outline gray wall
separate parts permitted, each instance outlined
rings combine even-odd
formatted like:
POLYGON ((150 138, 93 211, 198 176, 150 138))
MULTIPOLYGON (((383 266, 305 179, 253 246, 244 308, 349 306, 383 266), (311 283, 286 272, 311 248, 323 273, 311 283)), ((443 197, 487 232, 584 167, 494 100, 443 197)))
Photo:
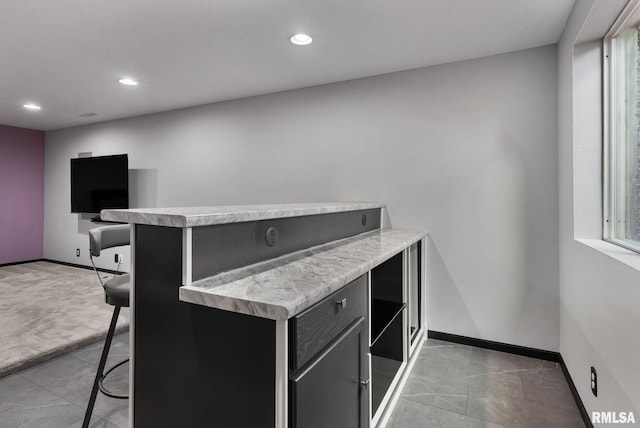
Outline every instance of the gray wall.
POLYGON ((640 262, 639 255, 602 241, 602 183, 601 178, 602 144, 601 39, 627 0, 577 0, 559 44, 559 107, 560 283, 560 350, 588 412, 600 411, 633 412, 637 421, 640 414, 640 338, 640 262), (599 389, 597 398, 590 391, 590 366, 595 366, 598 371, 599 389))
POLYGON ((345 200, 386 201, 393 226, 429 229, 429 258, 428 324, 430 329, 557 351, 558 345, 557 75, 556 46, 547 47, 398 73, 46 133, 45 257, 65 261, 87 263, 84 252, 81 259, 75 258, 76 247, 86 248, 88 222, 69 212, 69 159, 83 151, 97 155, 129 153, 134 206, 173 206, 345 200))

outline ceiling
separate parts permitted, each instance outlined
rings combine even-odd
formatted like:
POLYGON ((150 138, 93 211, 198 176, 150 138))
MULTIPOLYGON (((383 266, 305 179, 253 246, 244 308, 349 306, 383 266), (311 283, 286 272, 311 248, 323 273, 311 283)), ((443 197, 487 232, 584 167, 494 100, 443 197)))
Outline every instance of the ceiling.
POLYGON ((163 0, 59 0, 53 1, 1 0, 0 5, 0 124, 43 130, 49 130, 128 117, 214 102, 328 83, 531 48, 557 42, 575 0, 163 0), (299 32, 309 33, 315 41, 306 47, 289 43, 289 36, 299 32), (138 79, 139 86, 129 87, 117 83, 124 76, 138 79), (27 111, 21 106, 29 102, 40 104, 41 111, 27 111), (79 116, 88 113, 96 113, 90 117, 79 116))

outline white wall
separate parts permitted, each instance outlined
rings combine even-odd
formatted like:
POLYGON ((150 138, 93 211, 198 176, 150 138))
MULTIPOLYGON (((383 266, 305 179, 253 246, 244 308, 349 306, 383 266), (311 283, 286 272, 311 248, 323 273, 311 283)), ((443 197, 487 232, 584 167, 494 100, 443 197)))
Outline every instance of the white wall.
POLYGON ((588 412, 599 411, 633 411, 638 422, 640 415, 640 312, 640 256, 601 241, 602 208, 601 175, 601 39, 627 0, 577 0, 559 44, 559 169, 560 227, 560 350, 588 412), (593 396, 590 389, 590 366, 597 367, 599 382, 599 396, 593 396))
POLYGON ((555 45, 502 55, 199 107, 47 133, 46 146, 45 257, 76 263, 75 247, 86 248, 88 223, 69 213, 69 159, 84 151, 95 155, 129 153, 135 206, 174 206, 344 200, 387 201, 393 227, 428 228, 431 234, 429 257, 428 323, 430 329, 550 350, 558 350, 557 131, 557 69, 555 45))

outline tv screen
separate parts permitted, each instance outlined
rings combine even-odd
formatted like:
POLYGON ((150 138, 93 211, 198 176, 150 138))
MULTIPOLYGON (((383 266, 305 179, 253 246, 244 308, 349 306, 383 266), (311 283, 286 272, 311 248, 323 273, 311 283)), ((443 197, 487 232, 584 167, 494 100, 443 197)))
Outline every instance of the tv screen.
POLYGON ((71 159, 71 213, 98 213, 103 209, 117 209, 128 208, 128 154, 80 158, 71 159))

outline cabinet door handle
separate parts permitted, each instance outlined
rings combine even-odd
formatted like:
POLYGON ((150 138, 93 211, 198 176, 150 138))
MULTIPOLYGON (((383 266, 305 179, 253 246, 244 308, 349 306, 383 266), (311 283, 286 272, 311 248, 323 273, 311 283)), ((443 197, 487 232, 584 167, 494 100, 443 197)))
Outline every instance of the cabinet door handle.
POLYGON ((343 299, 336 301, 337 306, 341 309, 342 309, 346 308, 347 304, 347 300, 348 299, 344 298, 343 299))

